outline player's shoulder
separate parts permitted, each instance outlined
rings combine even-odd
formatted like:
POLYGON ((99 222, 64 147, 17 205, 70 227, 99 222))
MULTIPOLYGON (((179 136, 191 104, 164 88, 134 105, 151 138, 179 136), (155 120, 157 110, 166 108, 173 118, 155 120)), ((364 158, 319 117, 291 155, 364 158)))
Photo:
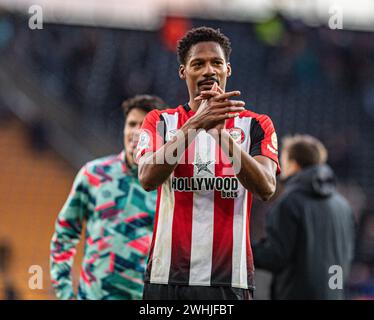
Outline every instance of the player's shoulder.
POLYGON ((254 119, 260 122, 267 121, 265 120, 269 120, 271 121, 270 117, 266 114, 262 114, 254 112, 255 111, 249 110, 248 109, 246 110, 241 112, 239 115, 240 118, 244 118, 245 117, 254 119))
POLYGON ((158 109, 154 109, 149 112, 146 117, 149 119, 152 119, 159 120, 163 114, 167 114, 172 115, 174 114, 183 112, 183 106, 181 105, 177 106, 179 107, 163 109, 162 110, 158 109))
POLYGON ((242 111, 239 116, 241 118, 246 118, 244 117, 250 118, 253 120, 251 124, 256 125, 262 128, 263 129, 271 128, 273 127, 273 123, 271 119, 267 114, 263 114, 257 113, 251 110, 244 110, 246 111, 242 111))

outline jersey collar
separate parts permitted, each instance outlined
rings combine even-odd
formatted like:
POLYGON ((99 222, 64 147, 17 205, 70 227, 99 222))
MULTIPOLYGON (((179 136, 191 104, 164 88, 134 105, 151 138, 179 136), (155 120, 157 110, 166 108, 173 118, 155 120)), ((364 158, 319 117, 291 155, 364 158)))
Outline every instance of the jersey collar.
POLYGON ((195 113, 190 107, 188 102, 187 102, 182 106, 186 113, 189 114, 195 114, 195 113))
POLYGON ((136 176, 138 172, 138 168, 136 165, 132 166, 130 166, 127 162, 126 157, 126 153, 124 148, 118 156, 118 157, 121 161, 123 170, 123 172, 127 173, 127 174, 136 176))

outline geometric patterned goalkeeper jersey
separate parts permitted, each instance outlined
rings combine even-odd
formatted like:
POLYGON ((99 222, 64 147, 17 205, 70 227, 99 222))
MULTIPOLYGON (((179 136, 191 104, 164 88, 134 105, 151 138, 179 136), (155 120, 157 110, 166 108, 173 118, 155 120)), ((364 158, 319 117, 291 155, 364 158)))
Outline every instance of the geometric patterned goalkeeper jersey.
POLYGON ((52 282, 57 298, 62 299, 141 299, 142 295, 145 266, 152 235, 154 214, 156 203, 156 192, 146 192, 139 184, 136 167, 132 169, 128 168, 124 159, 124 151, 119 154, 99 159, 87 163, 78 173, 69 196, 58 216, 51 244, 51 250, 50 269, 52 282), (76 248, 82 234, 83 224, 85 224, 85 241, 84 252, 77 296, 73 291, 71 271, 76 248))

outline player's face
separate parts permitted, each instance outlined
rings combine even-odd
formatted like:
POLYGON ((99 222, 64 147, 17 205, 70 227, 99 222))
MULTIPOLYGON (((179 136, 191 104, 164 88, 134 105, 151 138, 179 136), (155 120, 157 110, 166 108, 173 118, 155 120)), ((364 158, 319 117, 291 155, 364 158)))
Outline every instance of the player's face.
POLYGON ((225 91, 227 77, 231 75, 231 65, 226 61, 223 49, 221 47, 218 43, 209 41, 210 42, 201 42, 192 46, 187 57, 185 65, 181 65, 179 71, 180 77, 186 81, 189 92, 190 98, 193 98, 199 95, 201 91, 210 90, 215 82, 225 91))
POLYGON ((126 158, 129 164, 131 165, 135 164, 133 155, 136 148, 139 136, 140 129, 142 125, 144 119, 147 113, 140 109, 134 107, 129 113, 126 119, 124 130, 124 145, 126 152, 126 158))

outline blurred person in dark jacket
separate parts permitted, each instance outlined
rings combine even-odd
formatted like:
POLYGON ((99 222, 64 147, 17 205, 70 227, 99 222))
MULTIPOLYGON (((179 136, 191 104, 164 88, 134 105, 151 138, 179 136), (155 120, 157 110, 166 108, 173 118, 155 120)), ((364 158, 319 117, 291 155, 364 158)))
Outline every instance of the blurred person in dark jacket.
POLYGON ((285 185, 284 191, 267 216, 266 238, 253 245, 254 263, 257 268, 270 271, 273 275, 271 294, 271 299, 344 299, 344 284, 349 274, 354 251, 354 216, 348 203, 336 190, 334 173, 326 163, 327 157, 327 151, 321 142, 312 136, 304 135, 297 135, 284 138, 281 157, 282 175, 285 185), (334 276, 341 276, 342 285, 337 287, 331 284, 334 276))

